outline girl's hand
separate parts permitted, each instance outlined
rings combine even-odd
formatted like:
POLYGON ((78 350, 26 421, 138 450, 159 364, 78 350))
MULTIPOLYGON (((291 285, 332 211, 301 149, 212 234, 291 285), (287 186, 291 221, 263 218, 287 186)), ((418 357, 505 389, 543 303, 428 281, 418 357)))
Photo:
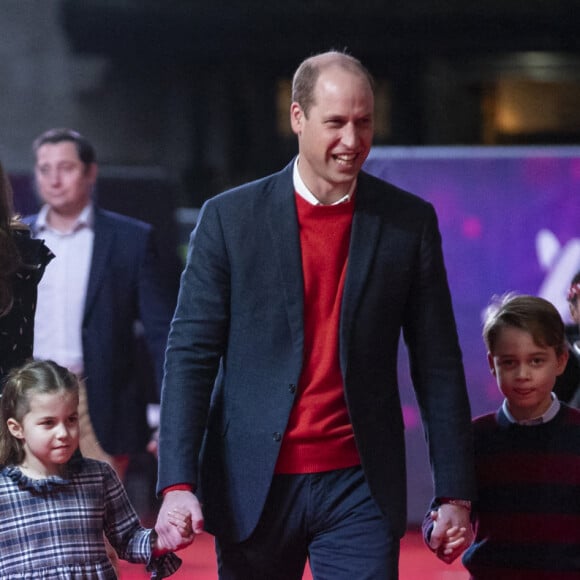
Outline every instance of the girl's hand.
POLYGON ((183 511, 178 508, 175 508, 168 512, 167 517, 168 521, 174 526, 178 529, 182 537, 188 539, 193 536, 192 521, 190 513, 183 511))
POLYGON ((196 535, 201 534, 203 530, 204 521, 200 503, 191 491, 179 490, 173 490, 165 493, 156 524, 155 529, 164 548, 168 551, 175 551, 184 548, 192 543, 196 535))
MULTIPOLYGON (((193 541, 195 535, 193 532, 191 514, 176 508, 175 508, 167 513, 167 521, 178 530, 185 545, 187 545, 193 541)), ((152 553, 155 558, 173 550, 170 545, 165 545, 163 539, 158 536, 155 530, 152 531, 152 553)))

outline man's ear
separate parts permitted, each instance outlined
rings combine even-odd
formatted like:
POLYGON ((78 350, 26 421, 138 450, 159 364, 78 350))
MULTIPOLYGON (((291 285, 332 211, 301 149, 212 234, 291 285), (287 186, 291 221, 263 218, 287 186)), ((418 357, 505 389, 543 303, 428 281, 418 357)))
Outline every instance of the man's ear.
POLYGON ((557 376, 560 376, 564 371, 568 362, 568 361, 570 354, 568 349, 566 347, 561 353, 557 355, 557 361, 558 369, 557 376))
POLYGON ((7 425, 8 429, 12 436, 19 439, 24 439, 24 435, 22 427, 20 423, 13 418, 9 418, 7 421, 7 425))
POLYGON ((304 115, 304 113, 301 107, 297 102, 292 102, 290 109, 290 121, 292 130, 296 135, 300 135, 302 130, 302 126, 304 115))
POLYGON ((493 355, 489 352, 487 354, 487 358, 490 371, 492 375, 496 376, 496 372, 494 363, 493 359, 493 355))

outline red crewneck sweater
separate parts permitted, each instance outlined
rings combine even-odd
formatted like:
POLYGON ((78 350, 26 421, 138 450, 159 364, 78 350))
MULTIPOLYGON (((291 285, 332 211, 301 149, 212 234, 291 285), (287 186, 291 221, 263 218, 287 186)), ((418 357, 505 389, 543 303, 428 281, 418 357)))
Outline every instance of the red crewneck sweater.
POLYGON ((342 377, 339 364, 338 339, 341 303, 346 273, 354 202, 353 198, 348 202, 330 206, 312 205, 296 193, 296 202, 299 226, 304 280, 304 360, 296 399, 283 440, 275 473, 313 473, 349 467, 360 463, 346 406, 342 377))

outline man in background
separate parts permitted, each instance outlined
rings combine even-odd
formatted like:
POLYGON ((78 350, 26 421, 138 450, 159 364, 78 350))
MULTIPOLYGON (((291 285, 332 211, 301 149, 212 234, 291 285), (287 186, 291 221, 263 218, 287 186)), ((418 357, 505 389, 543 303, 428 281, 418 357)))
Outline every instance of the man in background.
POLYGON ((56 256, 38 289, 38 304, 35 323, 34 356, 40 359, 52 359, 85 379, 88 416, 84 414, 81 450, 85 455, 110 461, 123 479, 131 456, 144 452, 151 434, 146 415, 148 399, 143 383, 135 379, 141 367, 154 368, 158 386, 161 382, 165 348, 174 302, 170 286, 160 272, 152 227, 140 221, 101 209, 92 197, 98 171, 94 147, 84 136, 70 129, 52 129, 39 136, 33 143, 36 187, 43 205, 38 214, 27 218, 35 237, 44 239, 56 256), (143 334, 147 348, 144 359, 138 360, 138 333, 143 334), (91 436, 91 422, 96 437, 91 436))

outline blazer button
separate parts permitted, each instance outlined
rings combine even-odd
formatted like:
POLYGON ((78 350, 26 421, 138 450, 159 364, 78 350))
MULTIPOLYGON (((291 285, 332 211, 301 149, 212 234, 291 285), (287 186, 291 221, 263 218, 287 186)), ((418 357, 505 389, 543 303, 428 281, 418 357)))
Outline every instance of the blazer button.
POLYGON ((281 433, 277 432, 274 432, 273 435, 273 439, 276 443, 277 442, 281 441, 282 437, 281 433))
POLYGON ((296 385, 294 384, 290 384, 289 386, 289 390, 291 394, 294 394, 296 391, 296 385))

